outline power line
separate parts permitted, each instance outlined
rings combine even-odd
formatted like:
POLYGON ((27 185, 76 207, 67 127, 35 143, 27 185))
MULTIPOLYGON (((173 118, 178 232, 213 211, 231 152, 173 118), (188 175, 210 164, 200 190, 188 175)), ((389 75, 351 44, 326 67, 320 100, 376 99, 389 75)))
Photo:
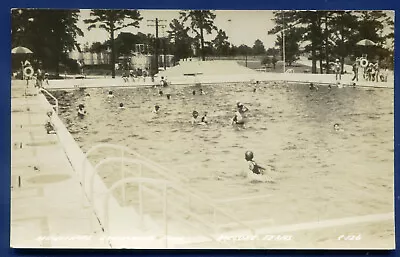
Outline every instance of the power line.
POLYGON ((155 61, 156 59, 155 65, 156 63, 155 67, 156 73, 158 73, 159 67, 159 62, 158 64, 159 59, 159 55, 158 51, 159 45, 159 36, 158 38, 159 26, 160 28, 164 28, 167 26, 159 23, 167 22, 167 20, 160 20, 157 18, 153 20, 147 20, 148 23, 153 23, 154 21, 154 24, 149 24, 146 26, 151 27, 155 27, 155 61))

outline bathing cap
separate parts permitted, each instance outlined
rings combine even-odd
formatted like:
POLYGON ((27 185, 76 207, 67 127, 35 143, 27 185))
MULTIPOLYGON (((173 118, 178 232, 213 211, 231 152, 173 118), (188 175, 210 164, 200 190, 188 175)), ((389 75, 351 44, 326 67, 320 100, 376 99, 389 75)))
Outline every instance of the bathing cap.
POLYGON ((245 155, 245 159, 248 160, 252 160, 254 156, 252 151, 246 151, 245 155))

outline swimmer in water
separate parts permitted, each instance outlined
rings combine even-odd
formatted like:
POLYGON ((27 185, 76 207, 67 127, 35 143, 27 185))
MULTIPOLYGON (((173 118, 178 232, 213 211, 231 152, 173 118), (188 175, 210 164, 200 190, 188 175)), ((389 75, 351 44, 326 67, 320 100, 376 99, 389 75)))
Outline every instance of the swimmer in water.
POLYGON ((333 129, 337 132, 341 132, 344 131, 340 126, 340 124, 339 123, 335 123, 333 127, 335 128, 333 129))
POLYGON ((247 161, 248 167, 246 170, 244 175, 252 182, 254 181, 257 182, 274 182, 274 181, 266 172, 266 168, 263 167, 259 165, 253 160, 254 156, 253 152, 248 150, 245 154, 245 160, 247 161))
POLYGON ((108 98, 113 98, 114 97, 113 93, 114 92, 110 90, 108 93, 108 97, 107 95, 108 98))
POLYGON ((192 92, 193 95, 196 95, 196 91, 194 89, 192 92))
POLYGON ((251 151, 246 151, 245 155, 245 159, 247 162, 249 166, 248 167, 250 171, 254 174, 259 175, 263 175, 265 170, 267 170, 263 167, 262 167, 259 165, 253 160, 254 156, 253 152, 251 151))
POLYGON ((244 113, 249 111, 249 109, 240 102, 238 100, 237 105, 237 110, 240 114, 244 114, 244 113))
POLYGON ((204 93, 203 89, 200 89, 200 95, 205 95, 205 91, 204 93))
POLYGON ((122 103, 119 104, 119 109, 125 109, 124 104, 122 103))
POLYGON ((199 115, 197 111, 193 111, 192 113, 192 117, 191 121, 190 121, 192 125, 194 125, 198 123, 198 119, 197 121, 198 115, 199 115))
POLYGON ((163 95, 163 91, 161 90, 159 90, 159 95, 162 96, 163 95))
POLYGON ((168 100, 171 99, 171 94, 166 94, 168 100))
POLYGON ((82 118, 87 114, 85 109, 83 108, 85 108, 83 104, 79 104, 78 109, 78 117, 82 118))
POLYGON ((234 125, 243 125, 245 124, 242 114, 238 111, 236 111, 235 115, 231 120, 231 124, 234 125))
POLYGON ((47 134, 54 134, 56 133, 54 123, 53 125, 52 119, 52 117, 51 119, 53 112, 51 111, 49 111, 46 113, 48 117, 46 124, 45 122, 45 127, 47 134))
POLYGON ((160 106, 159 105, 155 105, 153 111, 151 111, 155 114, 158 114, 160 109, 160 106))
POLYGON ((208 120, 207 116, 208 112, 205 112, 202 118, 201 117, 201 122, 204 124, 208 124, 208 120))
POLYGON ((318 91, 320 89, 312 83, 310 83, 309 88, 310 90, 314 90, 318 91))

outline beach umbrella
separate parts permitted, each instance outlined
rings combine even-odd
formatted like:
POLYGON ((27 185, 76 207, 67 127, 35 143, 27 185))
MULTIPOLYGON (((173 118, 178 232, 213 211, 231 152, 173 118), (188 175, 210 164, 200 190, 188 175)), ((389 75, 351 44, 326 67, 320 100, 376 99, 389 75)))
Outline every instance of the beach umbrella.
POLYGON ((14 48, 11 51, 12 54, 32 54, 33 52, 29 49, 25 47, 19 46, 14 48))
POLYGON ((376 44, 376 43, 368 39, 364 39, 362 40, 358 42, 357 41, 357 45, 364 46, 375 46, 376 44))

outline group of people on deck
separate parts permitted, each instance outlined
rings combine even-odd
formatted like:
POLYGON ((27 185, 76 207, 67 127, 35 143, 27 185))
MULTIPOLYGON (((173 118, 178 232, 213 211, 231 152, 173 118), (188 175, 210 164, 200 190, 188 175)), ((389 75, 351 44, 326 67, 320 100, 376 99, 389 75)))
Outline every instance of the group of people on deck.
MULTIPOLYGON (((378 59, 376 62, 368 61, 366 57, 356 58, 356 59, 352 65, 352 70, 353 74, 352 81, 359 81, 360 68, 362 70, 362 74, 363 78, 367 81, 379 82, 387 82, 388 73, 388 69, 381 70, 380 64, 378 59)), ((342 68, 342 63, 337 58, 334 65, 334 68, 336 76, 336 80, 339 81, 341 80, 342 68)))

